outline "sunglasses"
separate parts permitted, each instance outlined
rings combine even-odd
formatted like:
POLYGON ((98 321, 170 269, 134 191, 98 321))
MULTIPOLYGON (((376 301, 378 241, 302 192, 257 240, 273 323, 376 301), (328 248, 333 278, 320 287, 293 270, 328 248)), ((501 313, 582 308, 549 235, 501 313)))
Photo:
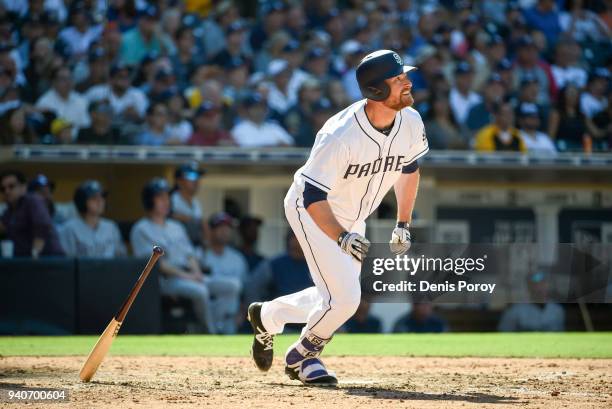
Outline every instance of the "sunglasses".
POLYGON ((15 183, 11 183, 13 184, 9 184, 0 186, 0 191, 4 193, 7 193, 12 190, 17 186, 15 183))

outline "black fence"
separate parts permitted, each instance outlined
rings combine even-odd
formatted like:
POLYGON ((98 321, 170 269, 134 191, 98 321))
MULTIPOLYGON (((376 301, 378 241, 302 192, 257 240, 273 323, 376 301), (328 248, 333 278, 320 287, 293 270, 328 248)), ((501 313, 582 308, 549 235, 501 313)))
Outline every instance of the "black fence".
MULTIPOLYGON (((14 259, 0 259, 0 334, 97 334, 102 331, 120 307, 144 267, 146 260, 138 258, 102 259, 80 258, 50 258, 38 260, 16 258, 14 259)), ((161 295, 159 289, 158 270, 154 268, 131 308, 121 329, 121 333, 142 334, 156 334, 162 331, 161 295)))

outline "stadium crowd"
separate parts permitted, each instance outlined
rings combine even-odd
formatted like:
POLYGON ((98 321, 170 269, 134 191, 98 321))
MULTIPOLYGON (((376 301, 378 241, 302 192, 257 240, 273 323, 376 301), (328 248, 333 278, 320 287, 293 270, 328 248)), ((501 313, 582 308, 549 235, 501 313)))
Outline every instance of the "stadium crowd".
POLYGON ((440 149, 502 150, 553 154, 557 151, 609 151, 612 140, 610 91, 612 2, 608 0, 381 0, 239 1, 185 0, 0 0, 0 144, 103 144, 174 145, 294 146, 311 147, 317 130, 331 115, 361 98, 354 70, 361 58, 372 49, 385 48, 396 50, 406 62, 420 68, 410 75, 416 107, 425 121, 431 148, 440 149))

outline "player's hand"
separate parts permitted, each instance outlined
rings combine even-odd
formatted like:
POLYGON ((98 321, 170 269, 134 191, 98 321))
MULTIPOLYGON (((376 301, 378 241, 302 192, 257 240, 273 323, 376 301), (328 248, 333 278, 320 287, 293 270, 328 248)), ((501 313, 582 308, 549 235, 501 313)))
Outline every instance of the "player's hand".
POLYGON ((408 223, 403 223, 399 222, 397 226, 393 230, 389 244, 390 250, 394 255, 401 255, 407 252, 411 245, 411 237, 410 233, 408 229, 409 227, 408 223))
POLYGON ((370 242, 364 237, 358 233, 350 232, 345 231, 339 235, 337 242, 341 249, 346 253, 350 255, 361 263, 366 256, 370 246, 370 242))

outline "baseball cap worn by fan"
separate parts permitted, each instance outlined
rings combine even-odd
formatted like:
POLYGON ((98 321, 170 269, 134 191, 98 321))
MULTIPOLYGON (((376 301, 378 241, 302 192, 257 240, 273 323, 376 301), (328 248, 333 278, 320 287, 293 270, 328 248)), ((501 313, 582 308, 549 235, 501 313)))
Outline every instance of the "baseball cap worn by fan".
POLYGON ((49 180, 47 176, 43 174, 38 174, 29 182, 28 187, 28 191, 31 192, 35 191, 42 187, 49 187, 49 191, 53 191, 55 187, 55 183, 53 181, 49 180))
POLYGON ((206 173, 203 169, 199 169, 197 162, 190 162, 179 166, 175 171, 175 179, 180 179, 178 178, 185 179, 191 181, 196 181, 206 173))
POLYGON ((211 228, 215 228, 220 226, 225 225, 232 227, 236 226, 233 218, 228 214, 224 212, 219 212, 214 214, 209 218, 208 223, 211 228))

